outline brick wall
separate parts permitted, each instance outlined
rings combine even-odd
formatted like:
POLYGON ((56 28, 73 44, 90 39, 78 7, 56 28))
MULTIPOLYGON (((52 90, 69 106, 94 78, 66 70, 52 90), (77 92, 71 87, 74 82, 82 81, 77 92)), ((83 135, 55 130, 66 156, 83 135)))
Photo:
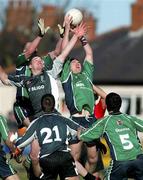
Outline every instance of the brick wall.
POLYGON ((27 0, 23 1, 18 0, 14 1, 16 0, 11 0, 8 6, 6 16, 7 16, 6 19, 7 19, 6 28, 7 31, 12 31, 16 30, 23 31, 27 30, 31 31, 33 20, 32 21, 33 13, 33 9, 31 1, 27 0))
MULTIPOLYGON (((34 22, 35 22, 34 9, 32 5, 32 1, 30 0, 23 0, 25 1, 17 0, 10 0, 9 3, 7 10, 6 17, 7 20, 6 25, 5 27, 7 31, 11 32, 17 30, 21 32, 27 31, 27 32, 31 33, 34 22)), ((55 6, 49 5, 44 5, 40 13, 36 15, 36 18, 41 17, 39 18, 44 18, 45 24, 45 26, 49 26, 55 31, 57 31, 57 25, 58 23, 62 24, 64 17, 64 10, 55 6)), ((87 25, 88 29, 88 39, 89 41, 93 41, 95 38, 95 32, 96 24, 95 20, 92 15, 87 12, 83 11, 84 17, 84 19, 87 25)))
POLYGON ((63 20, 64 15, 63 10, 57 7, 49 5, 44 5, 41 12, 40 11, 39 17, 44 18, 45 24, 47 26, 49 26, 53 28, 59 23, 60 23, 60 25, 63 20))
POLYGON ((96 22, 94 18, 91 14, 89 14, 86 12, 82 13, 84 14, 84 20, 87 26, 88 30, 87 36, 88 40, 88 41, 92 41, 95 40, 96 34, 96 22))
POLYGON ((132 5, 132 21, 131 30, 135 31, 136 30, 141 29, 139 28, 143 27, 143 0, 138 0, 137 2, 132 5))

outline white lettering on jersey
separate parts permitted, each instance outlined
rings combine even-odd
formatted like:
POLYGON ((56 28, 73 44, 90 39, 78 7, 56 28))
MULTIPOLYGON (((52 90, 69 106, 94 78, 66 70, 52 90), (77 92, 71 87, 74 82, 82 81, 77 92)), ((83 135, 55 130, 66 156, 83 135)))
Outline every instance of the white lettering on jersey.
POLYGON ((36 86, 29 88, 28 89, 29 92, 34 91, 35 91, 39 90, 44 89, 45 86, 43 85, 39 86, 37 86, 36 88, 36 86))

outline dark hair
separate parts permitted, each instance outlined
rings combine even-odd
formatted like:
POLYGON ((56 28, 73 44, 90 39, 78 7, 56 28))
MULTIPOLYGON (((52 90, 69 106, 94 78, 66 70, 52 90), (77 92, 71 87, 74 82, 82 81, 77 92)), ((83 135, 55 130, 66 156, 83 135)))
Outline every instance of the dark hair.
POLYGON ((38 56, 36 49, 30 56, 28 59, 29 63, 31 62, 31 61, 34 57, 38 56))
POLYGON ((74 60, 80 61, 79 60, 79 59, 75 57, 76 58, 73 57, 71 58, 70 59, 70 63, 74 60))
POLYGON ((53 95, 51 94, 46 94, 42 97, 41 102, 41 106, 43 111, 49 113, 50 113, 54 110, 55 104, 55 99, 53 95))
POLYGON ((106 97, 105 101, 107 106, 107 109, 108 111, 119 112, 122 102, 122 100, 119 94, 117 94, 113 92, 111 93, 109 93, 106 97))

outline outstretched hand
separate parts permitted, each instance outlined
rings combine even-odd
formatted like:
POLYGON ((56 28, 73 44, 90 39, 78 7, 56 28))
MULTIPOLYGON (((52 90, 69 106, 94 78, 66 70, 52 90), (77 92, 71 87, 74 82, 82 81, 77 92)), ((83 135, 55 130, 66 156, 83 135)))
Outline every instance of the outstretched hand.
POLYGON ((71 26, 70 26, 72 22, 72 17, 68 15, 66 16, 65 16, 64 20, 63 27, 69 28, 70 30, 71 26))
POLYGON ((87 33, 87 29, 85 23, 82 22, 81 24, 73 29, 70 30, 79 38, 83 36, 87 33))
POLYGON ((50 28, 49 26, 45 27, 44 21, 45 20, 41 18, 38 20, 38 24, 39 32, 38 36, 43 37, 47 32, 50 28))

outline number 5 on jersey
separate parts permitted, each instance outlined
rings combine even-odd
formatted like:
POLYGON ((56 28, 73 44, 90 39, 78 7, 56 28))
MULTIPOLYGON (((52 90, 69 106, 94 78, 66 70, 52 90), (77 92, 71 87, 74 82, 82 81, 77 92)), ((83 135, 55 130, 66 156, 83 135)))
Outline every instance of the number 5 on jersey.
POLYGON ((123 146, 123 149, 128 150, 132 149, 133 148, 133 144, 132 143, 129 139, 129 134, 125 134, 123 135, 119 135, 121 142, 123 146))

